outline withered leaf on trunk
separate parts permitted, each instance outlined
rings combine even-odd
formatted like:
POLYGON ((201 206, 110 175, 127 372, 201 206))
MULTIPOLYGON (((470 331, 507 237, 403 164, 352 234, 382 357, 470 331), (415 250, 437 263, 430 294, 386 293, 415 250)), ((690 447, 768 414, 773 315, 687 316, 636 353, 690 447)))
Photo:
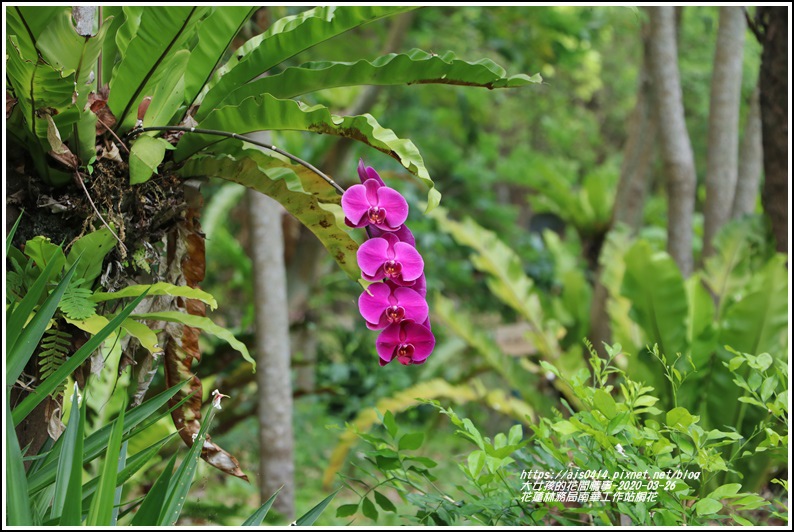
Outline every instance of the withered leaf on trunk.
POLYGON ((6 93, 6 119, 8 119, 17 103, 18 100, 12 96, 7 90, 6 93))
MULTIPOLYGON (((177 323, 168 323, 164 330, 164 362, 166 386, 173 386, 183 381, 188 381, 171 400, 172 406, 184 398, 189 397, 183 405, 172 412, 172 418, 182 440, 190 447, 201 427, 202 385, 200 379, 192 372, 193 362, 199 363, 201 356, 199 345, 199 330, 177 323)), ((184 220, 170 233, 168 243, 169 281, 175 284, 184 285, 196 288, 205 275, 205 248, 199 222, 200 194, 194 189, 188 189, 186 194, 189 207, 184 220)), ((248 481, 238 462, 234 457, 212 442, 208 434, 201 455, 205 461, 224 472, 248 481)), ((199 316, 206 316, 204 302, 192 299, 174 298, 175 310, 199 316)))

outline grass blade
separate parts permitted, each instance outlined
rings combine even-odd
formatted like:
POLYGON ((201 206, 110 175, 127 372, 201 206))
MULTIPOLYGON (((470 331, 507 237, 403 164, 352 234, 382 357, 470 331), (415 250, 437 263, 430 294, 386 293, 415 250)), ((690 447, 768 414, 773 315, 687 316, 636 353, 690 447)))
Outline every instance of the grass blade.
POLYGON ((12 244, 13 239, 16 231, 20 223, 21 219, 24 214, 24 209, 23 209, 12 227, 6 237, 6 257, 9 254, 12 244))
POLYGON ((283 485, 255 512, 243 522, 242 526, 260 526, 269 511, 277 496, 283 487, 283 485))
POLYGON ((309 526, 314 524, 314 523, 319 517, 341 488, 339 488, 332 493, 305 514, 296 520, 295 525, 298 526, 309 526))
POLYGON ((91 504, 86 522, 87 526, 106 526, 111 524, 113 515, 116 481, 118 473, 118 467, 121 451, 122 438, 124 429, 124 414, 125 404, 119 414, 113 426, 98 487, 91 504))
POLYGON ((28 292, 11 315, 7 319, 7 338, 6 342, 7 356, 7 364, 6 377, 8 382, 16 382, 39 342, 57 308, 62 296, 66 289, 76 269, 76 263, 70 268, 27 325, 25 325, 30 314, 46 288, 46 284, 57 262, 51 260, 45 267, 28 292))
POLYGON ((61 438, 63 442, 59 455, 55 486, 55 491, 51 513, 52 518, 60 518, 59 524, 67 526, 80 526, 82 519, 82 462, 84 438, 84 427, 86 411, 85 402, 80 407, 79 390, 75 382, 70 418, 67 426, 61 438))
POLYGON ((165 469, 157 479, 151 489, 142 502, 140 507, 131 522, 131 526, 155 526, 162 511, 175 465, 177 454, 174 454, 169 461, 165 469))
MULTIPOLYGON (((114 331, 118 330, 122 322, 127 318, 146 295, 146 292, 134 300, 117 315, 98 333, 92 337, 79 349, 57 370, 46 379, 12 411, 14 425, 18 425, 43 399, 49 395, 101 345, 114 331)), ((35 320, 42 312, 36 314, 35 320)))
POLYGON ((168 494, 158 521, 159 526, 174 526, 180 514, 192 483, 209 426, 214 418, 216 409, 210 408, 193 443, 187 455, 180 465, 171 481, 168 494))
POLYGON ((30 499, 28 494, 27 483, 22 456, 14 427, 11 420, 9 401, 6 401, 6 442, 7 454, 6 459, 7 491, 7 524, 11 526, 30 526, 34 525, 30 499))
MULTIPOLYGON (((157 415, 154 414, 173 397, 186 382, 182 382, 155 396, 144 403, 134 408, 125 414, 124 425, 125 439, 129 439, 155 423, 161 418, 167 416, 177 405, 157 415)), ((60 451, 61 441, 60 438, 53 448, 47 460, 35 474, 29 474, 29 495, 32 495, 53 483, 55 479, 57 465, 56 460, 60 451)), ((84 445, 83 464, 86 464, 100 455, 106 449, 114 422, 110 422, 87 438, 84 445)))

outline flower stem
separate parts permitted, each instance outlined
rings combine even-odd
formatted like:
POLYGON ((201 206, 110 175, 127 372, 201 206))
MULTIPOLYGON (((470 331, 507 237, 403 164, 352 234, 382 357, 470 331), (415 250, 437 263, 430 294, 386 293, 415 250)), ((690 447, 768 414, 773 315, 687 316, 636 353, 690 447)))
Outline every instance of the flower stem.
POLYGON ((224 131, 214 130, 183 126, 151 126, 135 128, 127 134, 128 137, 148 131, 178 131, 219 136, 241 140, 269 150, 284 156, 298 164, 305 167, 319 176, 335 189, 340 194, 344 194, 345 190, 331 178, 311 164, 284 150, 275 146, 266 144, 238 134, 224 131))

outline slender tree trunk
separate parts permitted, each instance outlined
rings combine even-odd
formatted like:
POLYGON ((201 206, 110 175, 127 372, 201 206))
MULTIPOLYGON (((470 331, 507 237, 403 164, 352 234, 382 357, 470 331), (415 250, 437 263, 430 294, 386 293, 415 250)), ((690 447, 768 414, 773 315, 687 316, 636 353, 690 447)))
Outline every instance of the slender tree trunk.
MULTIPOLYGON (((642 28, 643 57, 638 79, 636 103, 629 121, 619 184, 617 189, 613 212, 612 227, 620 223, 629 226, 635 233, 641 225, 643 210, 647 193, 650 170, 655 154, 657 127, 654 114, 651 107, 651 82, 649 70, 649 39, 650 29, 647 23, 642 28)), ((610 319, 607 310, 608 290, 601 281, 601 268, 599 264, 590 309, 590 325, 589 338, 599 353, 605 354, 603 343, 611 343, 610 319)))
POLYGON ((788 203, 789 199, 788 148, 789 119, 788 98, 788 44, 789 40, 787 7, 774 7, 764 6, 758 8, 757 15, 761 23, 762 31, 761 35, 763 47, 761 70, 759 80, 765 178, 762 197, 765 212, 769 216, 776 241, 777 250, 782 253, 788 253, 788 203))
POLYGON ((678 65, 674 7, 648 7, 651 30, 650 45, 650 70, 654 85, 654 100, 668 195, 668 251, 685 277, 689 276, 693 268, 692 238, 696 185, 694 157, 686 126, 678 65))
POLYGON ((755 88, 750 99, 748 112, 742 141, 740 146, 738 176, 731 217, 736 218, 755 212, 756 203, 763 166, 762 130, 759 97, 759 87, 755 88))
POLYGON ((711 87, 706 184, 706 197, 704 213, 704 257, 713 254, 713 240, 715 235, 730 218, 734 200, 738 170, 738 131, 741 96, 742 67, 744 40, 746 25, 743 8, 734 6, 720 8, 719 26, 711 87))
POLYGON ((294 445, 292 419, 292 382, 290 368, 290 354, 289 325, 282 220, 283 209, 278 202, 262 194, 248 190, 252 242, 251 249, 254 277, 254 302, 256 318, 257 380, 259 398, 258 411, 260 426, 260 492, 263 502, 283 485, 282 489, 273 507, 289 519, 294 519, 294 445))

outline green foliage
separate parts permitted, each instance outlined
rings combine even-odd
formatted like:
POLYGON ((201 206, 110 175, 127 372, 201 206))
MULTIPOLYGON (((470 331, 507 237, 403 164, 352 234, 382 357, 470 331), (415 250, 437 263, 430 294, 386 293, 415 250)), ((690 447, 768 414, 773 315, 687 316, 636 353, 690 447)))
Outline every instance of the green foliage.
MULTIPOLYGON (((66 360, 71 347, 71 334, 52 328, 45 332, 40 344, 41 348, 39 355, 40 376, 42 380, 46 380, 49 376, 60 368, 66 360)), ((56 388, 52 395, 55 396, 62 394, 66 384, 65 382, 56 388)))

